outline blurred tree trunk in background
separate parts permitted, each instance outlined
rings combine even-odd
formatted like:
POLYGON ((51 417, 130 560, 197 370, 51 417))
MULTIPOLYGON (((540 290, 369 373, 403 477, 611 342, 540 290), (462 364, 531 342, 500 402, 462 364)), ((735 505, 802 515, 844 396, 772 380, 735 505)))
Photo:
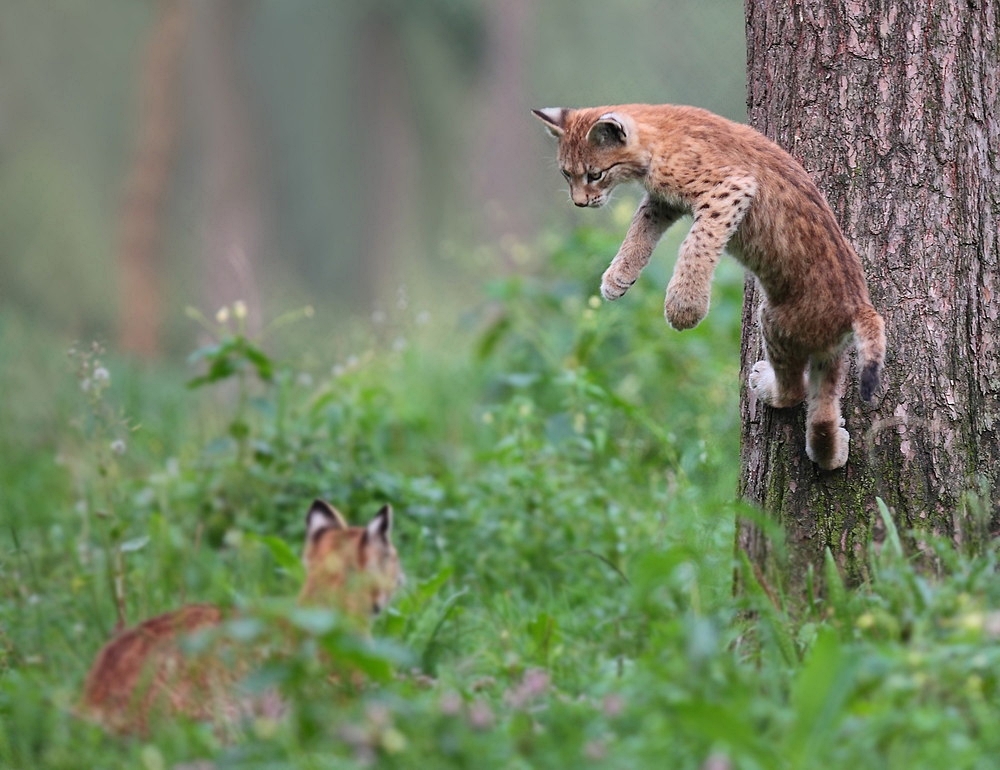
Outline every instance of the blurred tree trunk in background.
POLYGON ((258 123, 250 105, 245 62, 241 56, 239 38, 244 18, 253 7, 238 0, 216 0, 196 5, 196 54, 198 61, 198 79, 201 149, 204 181, 203 266, 204 273, 203 296, 210 312, 241 299, 248 307, 247 328, 252 335, 261 327, 261 312, 257 276, 264 252, 268 245, 268 219, 261 176, 264 153, 256 127, 258 123))
POLYGON ((820 472, 804 454, 804 409, 776 411, 755 402, 745 385, 747 371, 763 353, 755 320, 760 293, 749 280, 744 307, 741 494, 784 528, 789 562, 779 565, 771 545, 757 527, 741 521, 737 541, 763 575, 800 595, 807 568, 820 566, 828 546, 850 583, 866 578, 866 543, 881 536, 875 496, 885 499, 900 530, 926 530, 961 542, 984 536, 996 524, 1000 486, 1000 244, 1000 6, 996 0, 896 0, 875 4, 852 0, 808 0, 792 4, 746 0, 749 122, 798 158, 823 190, 865 267, 874 304, 886 320, 888 351, 883 383, 872 407, 861 403, 853 376, 843 403, 851 441, 849 465, 835 472, 820 472))
POLYGON ((415 211, 418 198, 422 193, 417 177, 419 144, 408 82, 408 69, 397 15, 390 9, 374 7, 363 18, 358 53, 360 57, 357 73, 361 105, 360 115, 344 114, 345 125, 331 126, 331 140, 358 143, 369 166, 362 169, 362 179, 342 181, 346 184, 358 184, 365 192, 366 219, 363 230, 362 253, 357 257, 360 282, 358 293, 371 303, 400 284, 396 264, 416 247, 409 241, 416 233, 415 211))
POLYGON ((533 230, 534 218, 528 204, 536 178, 532 173, 534 162, 525 149, 534 145, 534 125, 520 118, 533 106, 528 100, 528 52, 535 5, 528 0, 505 0, 485 7, 487 43, 483 65, 483 108, 472 149, 474 155, 469 165, 475 187, 475 194, 485 213, 483 237, 500 246, 503 258, 509 262, 511 254, 504 244, 511 245, 533 230))
POLYGON ((136 139, 120 212, 118 248, 119 312, 118 336, 120 349, 146 357, 159 354, 162 300, 160 290, 163 274, 158 259, 163 228, 164 204, 169 188, 179 121, 179 88, 181 56, 187 39, 189 16, 188 0, 159 0, 156 20, 147 43, 138 82, 139 104, 136 119, 136 139))

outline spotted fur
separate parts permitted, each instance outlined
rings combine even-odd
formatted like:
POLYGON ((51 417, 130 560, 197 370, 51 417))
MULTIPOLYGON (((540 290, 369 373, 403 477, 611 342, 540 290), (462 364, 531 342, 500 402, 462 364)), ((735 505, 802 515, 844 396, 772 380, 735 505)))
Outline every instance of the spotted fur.
MULTIPOLYGON (((285 706, 274 691, 253 698, 239 692, 239 683, 269 651, 265 645, 237 645, 212 632, 226 620, 228 613, 214 605, 194 604, 160 615, 116 634, 98 653, 87 676, 78 712, 113 731, 146 733, 153 718, 181 715, 227 728, 250 716, 280 716, 285 706)), ((303 557, 307 576, 300 595, 300 603, 336 607, 363 628, 372 614, 384 608, 403 577, 398 557, 391 540, 392 510, 385 505, 366 527, 349 527, 340 512, 319 499, 309 508, 303 557)))
POLYGON ((725 248, 756 276, 764 297, 759 318, 767 357, 753 366, 747 382, 758 399, 775 408, 793 407, 807 400, 806 454, 823 469, 835 469, 847 463, 849 438, 840 411, 848 345, 855 340, 860 364, 860 394, 867 402, 878 387, 885 354, 884 322, 871 303, 859 258, 843 235, 828 204, 800 164, 773 142, 749 127, 693 107, 666 105, 626 105, 581 109, 546 109, 533 111, 558 141, 558 161, 575 206, 596 208, 606 203, 615 185, 638 180, 647 190, 618 252, 601 279, 601 293, 608 301, 620 298, 636 282, 664 231, 684 215, 693 216, 692 226, 682 243, 664 301, 665 318, 674 329, 683 330, 697 325, 709 310, 711 278, 725 248))

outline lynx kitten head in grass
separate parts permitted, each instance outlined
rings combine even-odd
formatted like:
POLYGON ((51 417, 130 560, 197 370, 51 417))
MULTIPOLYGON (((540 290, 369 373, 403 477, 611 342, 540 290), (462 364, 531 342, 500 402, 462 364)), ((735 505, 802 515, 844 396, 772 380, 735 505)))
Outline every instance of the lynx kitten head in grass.
POLYGON ((848 461, 849 439, 840 410, 847 367, 846 351, 853 338, 858 350, 861 398, 869 402, 878 386, 885 354, 884 321, 871 304, 860 260, 842 233, 827 202, 799 163, 781 148, 751 128, 694 107, 667 105, 625 105, 580 109, 553 108, 533 111, 558 141, 558 162, 575 206, 602 207, 617 184, 636 180, 646 192, 619 250, 601 279, 601 293, 608 301, 620 298, 636 282, 664 231, 684 215, 693 215, 693 225, 682 243, 665 299, 665 319, 679 331, 695 326, 708 313, 712 275, 724 247, 756 276, 764 297, 759 316, 766 357, 753 366, 747 381, 756 398, 777 409, 807 402, 806 451, 809 458, 825 470, 839 468, 848 461))
MULTIPOLYGON (((235 643, 216 632, 231 614, 214 605, 194 604, 160 615, 116 634, 97 654, 86 680, 78 712, 116 732, 146 732, 154 719, 181 716, 228 727, 251 715, 278 716, 284 706, 275 692, 253 697, 240 692, 239 684, 259 661, 274 651, 235 643)), ((360 629, 365 629, 371 616, 384 608, 404 576, 391 538, 392 509, 385 505, 365 527, 349 527, 341 513, 325 502, 317 499, 308 510, 303 557, 306 575, 299 599, 300 603, 335 608, 360 629)))

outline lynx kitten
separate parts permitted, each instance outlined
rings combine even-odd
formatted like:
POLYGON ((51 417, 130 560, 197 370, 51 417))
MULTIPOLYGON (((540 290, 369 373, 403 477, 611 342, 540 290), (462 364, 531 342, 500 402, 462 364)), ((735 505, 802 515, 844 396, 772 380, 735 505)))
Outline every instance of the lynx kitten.
MULTIPOLYGON (((100 650, 87 677, 79 712, 117 732, 146 732, 152 717, 180 715, 226 727, 251 714, 279 714, 283 706, 275 693, 253 699, 239 692, 239 681, 248 674, 259 651, 210 643, 204 650, 192 651, 184 642, 186 636, 192 642, 198 632, 218 627, 226 620, 226 612, 213 605, 195 604, 161 615, 119 633, 100 650)), ((306 577, 299 602, 336 607, 363 626, 372 613, 380 612, 403 577, 398 557, 391 540, 392 510, 385 505, 366 527, 350 527, 335 508, 318 499, 309 509, 303 559, 306 567, 306 577)))
POLYGON ((607 300, 619 299, 638 278, 664 231, 685 214, 693 215, 693 226, 681 244, 674 272, 666 291, 665 317, 679 331, 696 326, 708 312, 712 274, 725 246, 756 277, 765 298, 758 315, 767 357, 753 366, 747 382, 757 398, 777 409, 807 401, 806 453, 822 469, 837 469, 847 462, 849 439, 840 410, 846 368, 846 350, 853 337, 859 352, 861 397, 869 402, 878 386, 885 353, 884 322, 871 304, 860 261, 842 233, 829 206, 800 164, 781 148, 753 129, 698 108, 668 105, 627 105, 580 109, 545 109, 533 111, 558 140, 558 161, 575 206, 602 207, 617 184, 638 180, 647 190, 617 254, 602 277, 601 292, 607 300))

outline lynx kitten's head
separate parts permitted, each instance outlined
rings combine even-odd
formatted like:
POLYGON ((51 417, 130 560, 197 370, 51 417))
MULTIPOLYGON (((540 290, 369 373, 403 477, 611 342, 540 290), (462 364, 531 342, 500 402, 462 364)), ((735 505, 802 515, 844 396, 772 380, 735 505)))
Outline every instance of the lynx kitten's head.
POLYGON ((322 500, 315 500, 307 515, 307 533, 303 558, 308 574, 299 598, 303 603, 340 605, 349 614, 361 616, 380 612, 388 603, 393 593, 404 579, 396 549, 391 542, 392 510, 389 505, 384 505, 365 527, 348 526, 342 515, 334 508, 322 500))
POLYGON ((532 111, 545 125, 549 133, 558 139, 558 160, 560 171, 569 184, 571 199, 576 206, 598 208, 607 202, 614 187, 620 183, 641 178, 646 172, 637 140, 635 123, 629 115, 600 108, 577 110, 562 108, 546 108, 532 111))

